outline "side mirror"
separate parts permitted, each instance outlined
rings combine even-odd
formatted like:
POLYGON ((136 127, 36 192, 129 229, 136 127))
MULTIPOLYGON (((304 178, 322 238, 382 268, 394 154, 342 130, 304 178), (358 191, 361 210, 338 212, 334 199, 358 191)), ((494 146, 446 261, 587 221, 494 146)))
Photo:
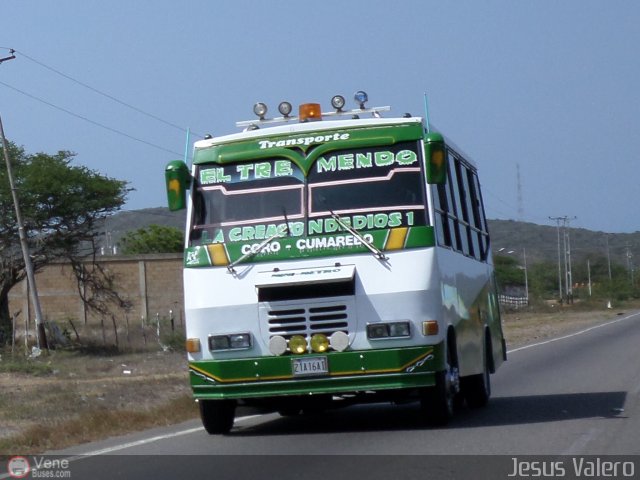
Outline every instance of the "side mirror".
POLYGON ((168 205, 170 211, 174 211, 181 210, 186 208, 186 191, 190 188, 191 182, 191 176, 187 166, 183 161, 176 160, 169 163, 165 169, 165 175, 168 205))
POLYGON ((435 133, 429 133, 425 139, 426 168, 427 178, 427 182, 431 184, 445 184, 447 176, 447 157, 446 146, 442 135, 435 133))

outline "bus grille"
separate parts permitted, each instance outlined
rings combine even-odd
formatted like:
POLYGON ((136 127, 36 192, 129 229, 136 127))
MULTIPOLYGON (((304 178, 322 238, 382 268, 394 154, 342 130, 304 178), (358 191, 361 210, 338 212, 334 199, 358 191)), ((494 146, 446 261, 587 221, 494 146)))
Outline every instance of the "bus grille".
POLYGON ((342 331, 348 334, 349 326, 348 321, 349 317, 347 305, 342 304, 334 305, 311 306, 296 308, 269 309, 267 313, 267 319, 270 336, 279 335, 288 339, 293 335, 301 335, 309 337, 316 333, 322 333, 328 336, 337 331, 342 331))

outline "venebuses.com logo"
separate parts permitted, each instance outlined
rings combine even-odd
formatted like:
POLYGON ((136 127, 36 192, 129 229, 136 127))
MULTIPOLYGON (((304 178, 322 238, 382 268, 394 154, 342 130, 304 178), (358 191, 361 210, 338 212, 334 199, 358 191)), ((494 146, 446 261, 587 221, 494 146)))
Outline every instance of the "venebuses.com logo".
MULTIPOLYGON (((66 479, 71 478, 70 463, 70 459, 64 459, 41 457, 32 457, 29 459, 23 456, 13 456, 8 460, 7 467, 7 472, 10 478, 15 478, 20 479, 27 478, 30 474, 30 478, 61 478, 66 479)), ((0 478, 8 478, 5 476, 0 476, 0 478)))
POLYGON ((9 459, 8 464, 8 472, 11 478, 24 478, 30 473, 31 469, 29 462, 25 457, 20 456, 16 456, 9 459))

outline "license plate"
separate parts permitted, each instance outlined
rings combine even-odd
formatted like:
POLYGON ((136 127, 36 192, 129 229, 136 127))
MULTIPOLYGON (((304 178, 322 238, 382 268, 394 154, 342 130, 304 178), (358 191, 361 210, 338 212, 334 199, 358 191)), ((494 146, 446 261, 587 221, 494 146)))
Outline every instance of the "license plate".
POLYGON ((292 368, 294 376, 309 376, 324 375, 328 374, 328 362, 326 357, 306 357, 302 358, 296 358, 292 359, 292 368))

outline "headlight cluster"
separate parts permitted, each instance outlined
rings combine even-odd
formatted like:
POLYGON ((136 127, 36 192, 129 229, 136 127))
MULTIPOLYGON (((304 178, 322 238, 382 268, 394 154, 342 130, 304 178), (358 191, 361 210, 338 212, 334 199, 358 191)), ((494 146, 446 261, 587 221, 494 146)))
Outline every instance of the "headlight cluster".
POLYGON ((304 335, 294 335, 288 339, 278 335, 271 337, 269 344, 269 349, 272 354, 278 356, 282 355, 289 351, 293 354, 299 355, 311 351, 315 353, 324 353, 331 349, 340 352, 344 351, 349 345, 349 338, 347 334, 341 331, 337 331, 330 336, 321 333, 317 333, 311 336, 309 341, 304 335))
POLYGON ((401 338, 411 336, 410 322, 393 322, 389 323, 376 323, 367 325, 367 338, 372 339, 401 338))
POLYGON ((252 345, 252 338, 250 333, 239 333, 235 334, 213 335, 208 337, 209 350, 212 351, 228 350, 249 349, 252 345))

